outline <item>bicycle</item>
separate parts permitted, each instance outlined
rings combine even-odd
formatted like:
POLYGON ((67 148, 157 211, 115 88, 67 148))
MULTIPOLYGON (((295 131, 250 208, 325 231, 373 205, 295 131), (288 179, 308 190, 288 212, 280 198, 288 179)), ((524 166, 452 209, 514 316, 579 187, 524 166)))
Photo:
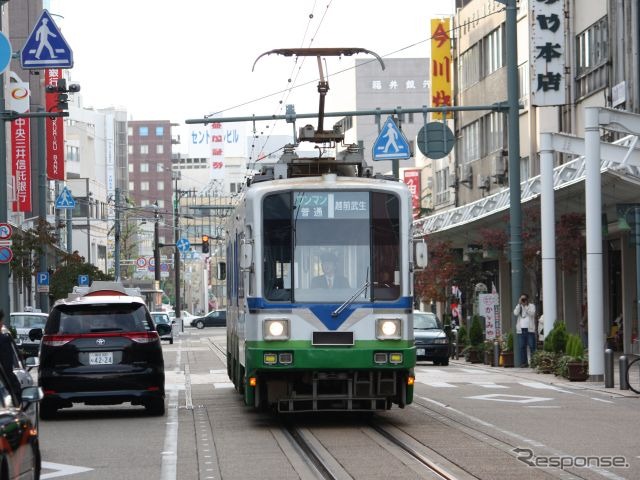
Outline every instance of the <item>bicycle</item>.
POLYGON ((640 356, 635 357, 628 365, 626 373, 626 380, 627 384, 632 391, 640 395, 640 356))

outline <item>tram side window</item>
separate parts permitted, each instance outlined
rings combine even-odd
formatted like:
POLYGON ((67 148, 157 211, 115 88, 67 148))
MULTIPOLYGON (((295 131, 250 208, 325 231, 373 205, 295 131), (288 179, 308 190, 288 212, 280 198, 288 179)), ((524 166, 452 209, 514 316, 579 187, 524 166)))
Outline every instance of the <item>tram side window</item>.
POLYGON ((263 233, 264 245, 263 268, 263 291, 266 299, 276 301, 291 301, 291 255, 292 235, 291 212, 291 193, 281 193, 266 196, 263 203, 263 233))
POLYGON ((373 192, 372 197, 372 242, 374 251, 373 260, 373 266, 374 300, 387 300, 399 298, 400 292, 400 207, 398 197, 389 193, 373 192))

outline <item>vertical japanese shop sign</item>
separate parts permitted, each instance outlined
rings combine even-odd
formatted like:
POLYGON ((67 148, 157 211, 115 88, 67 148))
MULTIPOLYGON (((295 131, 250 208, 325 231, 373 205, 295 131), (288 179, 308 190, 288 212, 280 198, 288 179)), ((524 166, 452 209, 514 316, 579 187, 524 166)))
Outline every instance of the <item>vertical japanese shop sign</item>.
POLYGON ((210 161, 210 179, 215 180, 223 180, 224 176, 224 152, 225 132, 222 123, 211 123, 209 131, 210 161))
POLYGON ((412 195, 412 210, 415 218, 420 212, 420 208, 421 180, 420 175, 421 171, 416 169, 409 169, 404 171, 404 176, 403 180, 405 184, 407 184, 412 195))
POLYGON ((485 338, 491 340, 502 335, 500 312, 499 311, 499 294, 478 294, 479 311, 481 316, 484 316, 485 320, 485 338))
MULTIPOLYGON (((12 212, 30 212, 32 207, 31 198, 31 162, 30 139, 30 120, 26 118, 18 118, 10 122, 11 159, 13 182, 13 195, 12 212)), ((7 99, 9 109, 21 113, 29 112, 29 84, 20 80, 14 73, 10 74, 15 81, 8 84, 7 88, 8 92, 7 99)))
MULTIPOLYGON (((431 22, 431 83, 432 87, 431 92, 431 107, 439 107, 452 106, 452 76, 451 72, 452 66, 451 53, 450 23, 449 19, 432 19, 431 22)), ((442 119, 443 115, 440 113, 432 113, 432 119, 442 119)), ((453 118, 453 112, 448 112, 446 118, 450 119, 453 118)))
POLYGON ((565 31, 564 2, 560 0, 531 0, 530 4, 532 9, 531 20, 530 62, 532 66, 531 71, 531 92, 533 105, 542 106, 562 105, 566 103, 565 90, 565 77, 564 73, 566 60, 565 31))
POLYGON ((31 199, 31 163, 30 140, 30 120, 25 118, 19 118, 11 122, 11 148, 12 174, 14 178, 14 200, 12 206, 12 211, 17 212, 30 212, 32 208, 31 199))
MULTIPOLYGON (((47 176, 49 180, 65 180, 64 161, 64 122, 62 117, 56 117, 45 119, 46 128, 47 176)), ((45 86, 57 86, 58 80, 62 78, 62 69, 45 69, 45 86)), ((56 111, 57 99, 57 93, 45 93, 46 101, 45 103, 47 111, 56 111)))

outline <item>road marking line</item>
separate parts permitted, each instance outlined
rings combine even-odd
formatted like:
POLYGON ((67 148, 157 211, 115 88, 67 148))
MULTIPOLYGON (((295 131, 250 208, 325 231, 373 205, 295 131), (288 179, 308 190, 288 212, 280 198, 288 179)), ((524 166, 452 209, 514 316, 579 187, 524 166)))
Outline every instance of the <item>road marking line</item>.
POLYGON ((479 386, 483 388, 492 389, 507 389, 510 387, 503 385, 499 385, 495 383, 491 382, 470 382, 472 385, 479 386))
POLYGON ((607 400, 597 398, 593 397, 590 398, 593 400, 598 401, 600 402, 614 404, 615 402, 607 400))
POLYGON ((575 394, 575 392, 571 392, 555 386, 533 381, 531 382, 518 382, 520 385, 536 389, 545 389, 557 391, 563 393, 571 394, 575 394))
POLYGON ((458 388, 454 385, 446 382, 427 382, 419 381, 419 383, 422 383, 428 386, 438 388, 458 388))
POLYGON ((43 480, 80 473, 88 472, 93 470, 92 468, 69 465, 57 463, 49 462, 42 461, 42 470, 55 470, 52 472, 44 473, 39 477, 43 480))
MULTIPOLYGON (((167 401, 168 405, 167 414, 167 420, 165 432, 164 447, 162 453, 161 475, 160 476, 161 480, 175 480, 177 477, 177 448, 178 428, 179 424, 178 419, 178 413, 179 391, 176 389, 170 389, 167 401)), ((176 354, 176 364, 175 371, 180 372, 181 356, 182 350, 181 345, 176 354)), ((189 388, 189 401, 191 401, 190 394, 190 385, 189 388)), ((188 378, 188 367, 186 369, 188 378)))

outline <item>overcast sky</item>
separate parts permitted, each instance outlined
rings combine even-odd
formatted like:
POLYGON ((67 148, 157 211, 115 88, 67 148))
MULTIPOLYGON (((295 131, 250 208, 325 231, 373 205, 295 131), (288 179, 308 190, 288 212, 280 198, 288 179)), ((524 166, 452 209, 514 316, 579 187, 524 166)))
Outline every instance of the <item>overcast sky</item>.
MULTIPOLYGON (((252 73, 252 66, 259 55, 272 49, 306 47, 359 47, 371 50, 383 57, 430 57, 429 24, 431 18, 449 15, 453 10, 453 0, 322 0, 225 1, 203 0, 120 0, 100 1, 78 0, 49 0, 49 10, 73 52, 74 58, 71 80, 81 85, 84 107, 124 106, 133 120, 162 119, 178 123, 217 112, 227 116, 284 114, 284 104, 294 104, 297 113, 315 113, 318 108, 318 67, 315 57, 296 62, 290 57, 270 55, 259 59, 252 73), (288 92, 289 86, 309 84, 288 92)), ((345 110, 344 92, 338 92, 340 82, 352 75, 353 57, 327 62, 327 68, 330 75, 345 69, 349 71, 330 78, 326 112, 345 110)))

